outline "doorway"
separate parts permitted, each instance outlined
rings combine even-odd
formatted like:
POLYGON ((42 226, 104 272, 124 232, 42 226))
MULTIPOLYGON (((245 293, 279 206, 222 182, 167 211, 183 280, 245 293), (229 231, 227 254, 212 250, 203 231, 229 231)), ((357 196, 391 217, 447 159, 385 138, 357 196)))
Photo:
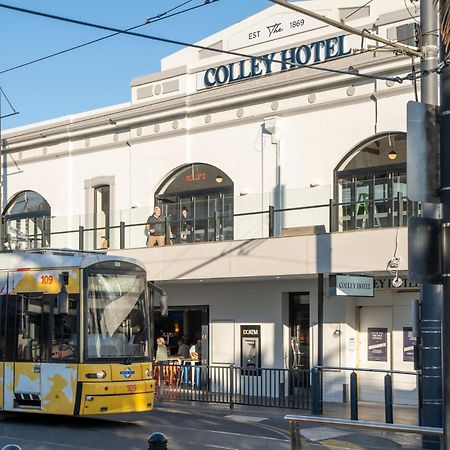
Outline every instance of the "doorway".
POLYGON ((202 351, 201 353, 202 365, 208 365, 209 359, 209 306, 180 306, 178 307, 169 307, 168 316, 162 317, 159 310, 155 308, 154 319, 155 339, 162 336, 165 340, 170 356, 176 356, 178 349, 178 341, 184 336, 189 347, 196 343, 198 339, 202 339, 202 351))
POLYGON ((306 370, 310 370, 310 297, 309 293, 289 293, 289 313, 290 335, 289 343, 290 347, 289 352, 289 368, 296 368, 306 370))

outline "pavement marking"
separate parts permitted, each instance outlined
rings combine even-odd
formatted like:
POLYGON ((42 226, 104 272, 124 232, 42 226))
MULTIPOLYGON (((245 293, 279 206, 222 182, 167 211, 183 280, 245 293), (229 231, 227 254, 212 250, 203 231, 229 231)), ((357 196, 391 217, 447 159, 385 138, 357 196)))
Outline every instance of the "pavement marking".
MULTIPOLYGON (((268 440, 282 442, 290 442, 290 439, 282 439, 270 437, 262 436, 258 436, 239 433, 232 432, 228 432, 216 430, 209 430, 198 428, 187 427, 183 427, 177 426, 176 429, 177 431, 180 430, 192 431, 206 433, 218 434, 225 435, 229 435, 248 438, 268 440)), ((173 425, 158 425, 159 428, 168 428, 173 431, 174 428, 173 425)))
POLYGON ((268 418, 262 417, 249 416, 241 415, 228 415, 223 417, 225 418, 232 421, 243 423, 256 423, 268 420, 268 418))
POLYGON ((329 427, 314 427, 308 428, 301 429, 301 435, 307 439, 313 442, 323 441, 324 440, 331 439, 343 436, 347 436, 352 433, 349 432, 337 430, 333 428, 329 427))
POLYGON ((349 441, 347 441, 336 439, 329 439, 327 440, 321 441, 320 444, 330 449, 341 449, 360 450, 364 450, 364 447, 362 447, 356 444, 349 441))
POLYGON ((63 444, 59 442, 43 441, 36 440, 30 439, 26 439, 21 437, 0 435, 0 439, 10 440, 18 442, 28 442, 38 444, 49 445, 57 447, 73 448, 81 450, 98 450, 98 448, 86 447, 80 447, 79 443, 78 445, 63 444))
POLYGON ((205 446, 207 447, 220 449, 231 450, 239 450, 239 449, 232 447, 228 447, 216 445, 210 444, 206 444, 205 446))

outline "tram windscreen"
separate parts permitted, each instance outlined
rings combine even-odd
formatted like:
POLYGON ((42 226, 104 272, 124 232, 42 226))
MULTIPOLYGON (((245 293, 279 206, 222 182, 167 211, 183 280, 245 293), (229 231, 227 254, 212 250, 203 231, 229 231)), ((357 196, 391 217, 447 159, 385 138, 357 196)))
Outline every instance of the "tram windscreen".
POLYGON ((94 273, 88 273, 87 286, 87 358, 125 358, 131 355, 138 358, 148 356, 149 350, 148 333, 146 328, 147 320, 147 314, 145 290, 146 284, 144 275, 138 274, 94 273))

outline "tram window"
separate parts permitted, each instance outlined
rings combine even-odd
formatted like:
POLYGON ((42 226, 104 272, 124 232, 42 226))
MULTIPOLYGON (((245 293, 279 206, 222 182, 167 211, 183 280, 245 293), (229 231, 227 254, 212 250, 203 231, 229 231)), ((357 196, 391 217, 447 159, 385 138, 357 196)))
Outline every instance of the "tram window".
POLYGON ((48 333, 50 322, 50 309, 45 297, 41 296, 25 295, 17 294, 16 323, 17 337, 16 346, 16 360, 20 361, 39 362, 48 361, 48 347, 45 345, 48 341, 48 333))
POLYGON ((59 314, 58 308, 57 297, 53 297, 53 329, 51 355, 53 360, 72 360, 76 359, 78 351, 78 340, 77 329, 78 325, 77 320, 77 307, 78 303, 77 299, 70 295, 69 300, 69 309, 68 314, 59 314))

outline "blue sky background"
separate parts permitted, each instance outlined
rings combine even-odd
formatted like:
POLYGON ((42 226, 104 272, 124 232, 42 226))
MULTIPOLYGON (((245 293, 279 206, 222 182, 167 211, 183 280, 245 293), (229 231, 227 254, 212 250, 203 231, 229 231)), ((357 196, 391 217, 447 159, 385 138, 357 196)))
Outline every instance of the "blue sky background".
MULTIPOLYGON (((3 119, 1 128, 5 129, 69 114, 130 101, 130 81, 136 76, 158 71, 160 67, 160 59, 180 49, 180 47, 130 36, 120 35, 92 45, 33 65, 0 75, 0 85, 20 115, 3 119)), ((107 32, 29 15, 0 8, 0 71, 42 56, 104 36, 107 32)), ((20 1, 10 0, 7 4, 124 29, 144 22, 146 18, 154 16, 183 3, 183 0, 125 0, 48 0, 20 1)), ((219 0, 199 9, 140 28, 139 32, 190 42, 195 42, 270 6, 270 0, 219 0)), ((11 112, 4 98, 2 104, 2 115, 11 112)), ((193 0, 181 9, 204 3, 204 0, 193 0)))

